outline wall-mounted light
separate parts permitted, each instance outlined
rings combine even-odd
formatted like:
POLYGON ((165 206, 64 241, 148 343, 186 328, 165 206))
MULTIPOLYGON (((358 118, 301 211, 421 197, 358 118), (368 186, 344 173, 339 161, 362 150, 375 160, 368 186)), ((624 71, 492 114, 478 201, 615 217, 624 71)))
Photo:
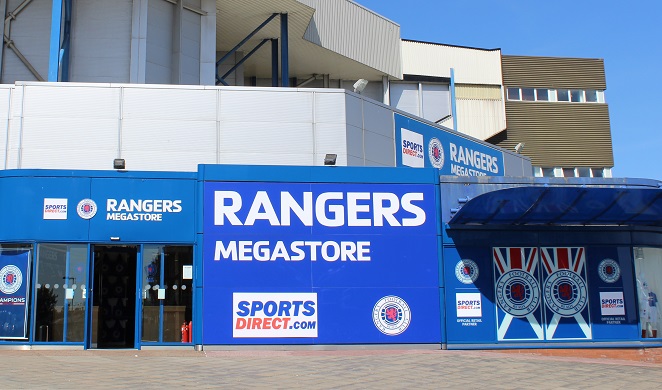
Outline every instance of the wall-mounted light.
POLYGON ((337 154, 327 154, 325 155, 324 164, 326 166, 336 166, 337 154))
POLYGON ((361 93, 366 87, 368 83, 368 81, 364 79, 360 79, 356 81, 353 86, 355 94, 356 93, 362 94, 361 93))
POLYGON ((120 241, 120 237, 112 236, 114 237, 110 237, 110 240, 113 241, 120 241))
POLYGON ((518 153, 519 154, 525 145, 525 143, 523 142, 521 142, 517 144, 514 149, 516 153, 518 153))
POLYGON ((118 158, 113 160, 113 168, 117 170, 121 170, 126 169, 126 164, 125 159, 118 158))

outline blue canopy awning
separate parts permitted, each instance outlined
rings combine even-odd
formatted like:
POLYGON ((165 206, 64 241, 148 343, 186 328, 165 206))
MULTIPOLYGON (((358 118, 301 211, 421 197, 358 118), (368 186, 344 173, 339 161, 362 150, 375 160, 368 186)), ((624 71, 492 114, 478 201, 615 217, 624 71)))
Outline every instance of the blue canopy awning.
POLYGON ((448 225, 537 225, 566 226, 575 225, 662 226, 662 189, 648 188, 607 188, 565 187, 517 187, 485 193, 470 200, 451 218, 448 225))

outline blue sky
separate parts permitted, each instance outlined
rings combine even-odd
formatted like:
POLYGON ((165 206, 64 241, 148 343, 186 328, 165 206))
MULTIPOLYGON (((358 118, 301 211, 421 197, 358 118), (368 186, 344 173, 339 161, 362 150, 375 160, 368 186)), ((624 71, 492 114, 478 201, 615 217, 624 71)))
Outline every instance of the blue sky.
POLYGON ((355 0, 360 4, 401 25, 401 38, 484 48, 501 48, 504 55, 520 55, 602 58, 605 62, 607 83, 606 100, 609 106, 615 167, 613 177, 642 177, 662 180, 662 0, 634 0, 627 2, 611 0, 557 0, 553 1, 519 0, 472 0, 454 1, 432 0, 409 1, 395 0, 355 0))

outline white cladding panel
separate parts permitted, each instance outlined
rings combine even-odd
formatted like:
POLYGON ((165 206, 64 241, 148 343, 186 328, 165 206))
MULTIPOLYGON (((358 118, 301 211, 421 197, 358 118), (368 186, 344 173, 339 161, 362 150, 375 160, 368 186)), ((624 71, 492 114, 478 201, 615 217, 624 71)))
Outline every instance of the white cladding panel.
POLYGON ((501 64, 501 49, 485 50, 420 42, 402 41, 402 52, 403 74, 420 75, 439 77, 450 77, 450 69, 454 68, 455 83, 501 85, 502 81, 501 64))
MULTIPOLYGON (((14 20, 5 21, 5 34, 9 33, 8 37, 28 60, 45 81, 48 77, 48 68, 50 40, 51 12, 52 0, 34 0, 28 4, 14 20)), ((33 81, 38 80, 21 61, 14 52, 5 45, 3 52, 2 73, 1 83, 13 83, 17 81, 33 81)), ((8 0, 7 5, 7 12, 14 11, 25 0, 8 0)))
POLYGON ((9 118, 11 99, 11 95, 12 89, 8 86, 4 85, 0 85, 0 166, 3 169, 7 169, 6 151, 7 151, 9 131, 9 118))
POLYGON ((123 88, 123 99, 124 105, 122 109, 124 119, 150 119, 183 121, 216 121, 217 115, 217 90, 207 89, 200 87, 178 88, 171 88, 163 86, 148 88, 132 85, 123 88))
POLYGON ((352 1, 344 0, 298 0, 302 3, 315 9, 312 20, 304 35, 304 39, 397 78, 401 78, 400 27, 399 25, 352 1))
POLYGON ((88 0, 74 2, 72 20, 70 64, 70 81, 99 82, 129 82, 130 74, 130 52, 132 20, 132 0, 88 0))
POLYGON ((221 90, 221 100, 220 119, 224 122, 280 122, 313 123, 313 90, 287 90, 275 88, 254 88, 252 89, 230 90, 221 90))
POLYGON ((479 139, 484 140, 500 132, 506 128, 505 112, 502 100, 472 99, 457 99, 456 103, 458 119, 458 131, 479 139))
POLYGON ((145 76, 146 83, 163 84, 167 84, 171 82, 172 78, 173 34, 172 29, 174 18, 174 5, 164 0, 149 0, 148 6, 147 27, 146 67, 145 76))
POLYGON ((420 112, 420 96, 417 83, 390 83, 390 96, 391 106, 395 107, 401 110, 418 116, 420 112))

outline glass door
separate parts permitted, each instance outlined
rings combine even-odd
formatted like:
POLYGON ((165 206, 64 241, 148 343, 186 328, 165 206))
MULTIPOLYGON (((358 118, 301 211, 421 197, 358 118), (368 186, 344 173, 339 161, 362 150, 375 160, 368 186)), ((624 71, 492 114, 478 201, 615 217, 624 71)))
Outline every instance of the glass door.
POLYGON ((143 252, 142 269, 142 321, 141 342, 146 343, 190 343, 192 339, 192 311, 193 251, 191 246, 180 246, 146 245, 143 252))

